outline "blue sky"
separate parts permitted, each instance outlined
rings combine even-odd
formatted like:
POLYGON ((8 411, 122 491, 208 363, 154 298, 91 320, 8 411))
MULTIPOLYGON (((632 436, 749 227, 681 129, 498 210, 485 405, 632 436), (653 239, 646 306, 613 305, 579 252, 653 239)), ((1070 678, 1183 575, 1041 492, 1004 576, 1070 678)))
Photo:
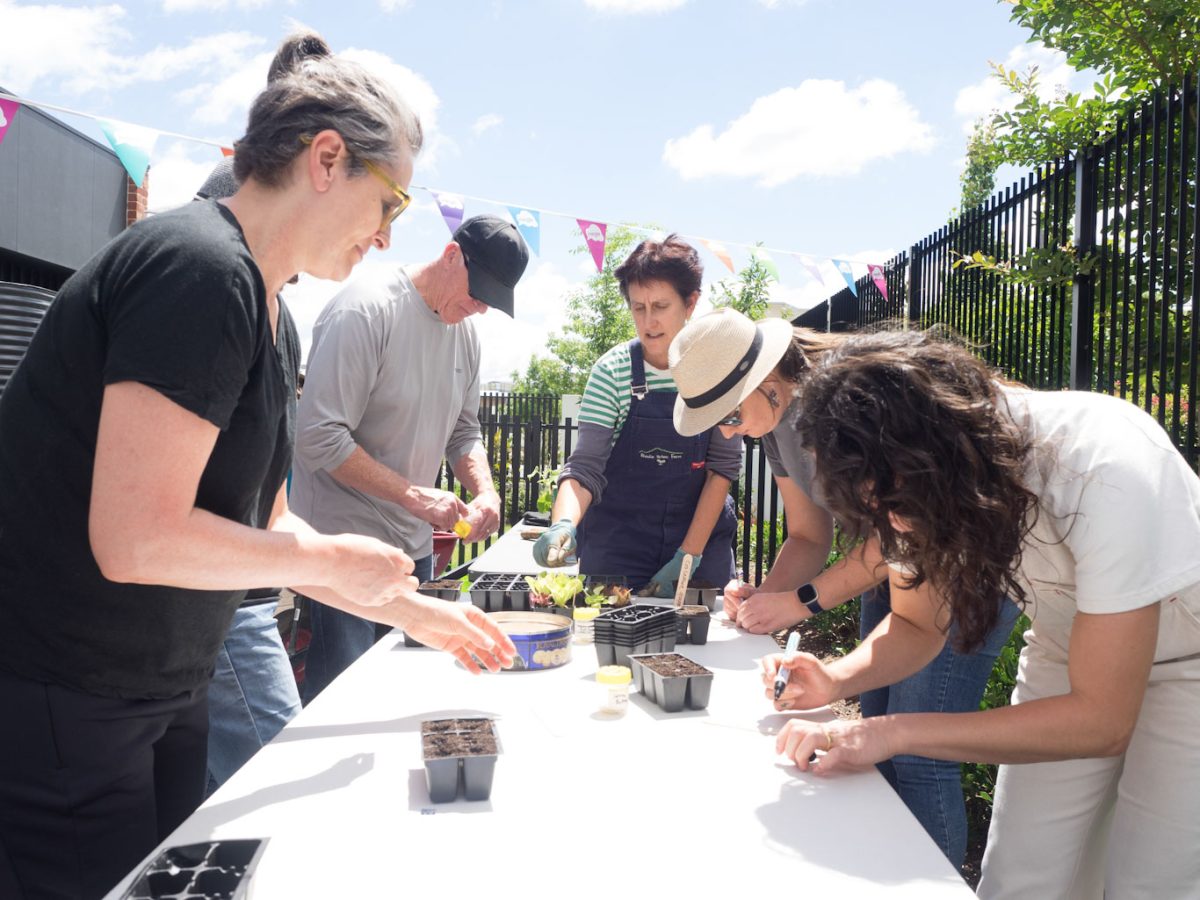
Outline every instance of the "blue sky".
MULTIPOLYGON (((297 25, 317 29, 333 47, 387 73, 423 117, 428 147, 418 160, 413 184, 467 195, 466 214, 506 212, 480 197, 567 214, 542 216, 542 246, 518 290, 516 322, 495 311, 477 320, 484 343, 484 379, 502 379, 544 347, 547 332, 562 327, 565 296, 595 270, 589 256, 568 253, 582 243, 575 218, 655 226, 725 243, 739 269, 756 241, 776 250, 880 263, 943 224, 956 201, 966 137, 971 121, 1004 101, 987 62, 1040 66, 1046 91, 1083 84, 1056 55, 1025 43, 1027 33, 1008 22, 1008 4, 991 0, 723 0, 462 0, 383 0, 339 3, 274 0, 157 0, 39 5, 0 0, 0 86, 27 99, 225 144, 237 137, 277 42, 297 25)), ((220 155, 212 146, 161 135, 150 162, 150 208, 163 209, 187 200, 220 155)), ((390 251, 370 254, 363 266, 423 260, 435 256, 450 236, 429 193, 417 190, 414 206, 397 221, 390 251)), ((775 296, 797 308, 810 307, 836 289, 837 276, 828 261, 823 266, 827 288, 786 252, 771 252, 781 275, 775 296)), ((288 297, 304 332, 337 285, 306 278, 288 297)), ((701 246, 708 282, 731 276, 718 259, 701 246)), ((104 142, 90 119, 59 113, 64 122, 104 142)))

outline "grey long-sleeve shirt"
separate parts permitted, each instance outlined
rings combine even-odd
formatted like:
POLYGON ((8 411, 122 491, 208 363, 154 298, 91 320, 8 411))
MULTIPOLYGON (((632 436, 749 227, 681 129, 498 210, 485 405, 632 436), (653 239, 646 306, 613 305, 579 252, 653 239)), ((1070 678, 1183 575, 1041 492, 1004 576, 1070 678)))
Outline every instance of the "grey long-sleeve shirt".
POLYGON ((321 533, 353 532, 377 537, 420 559, 432 551, 432 526, 396 504, 340 484, 329 473, 345 462, 357 447, 418 486, 432 486, 444 456, 451 464, 483 445, 478 417, 480 354, 478 335, 470 318, 454 326, 443 323, 427 305, 402 268, 361 272, 329 303, 315 322, 304 387, 298 410, 296 451, 290 507, 321 533))

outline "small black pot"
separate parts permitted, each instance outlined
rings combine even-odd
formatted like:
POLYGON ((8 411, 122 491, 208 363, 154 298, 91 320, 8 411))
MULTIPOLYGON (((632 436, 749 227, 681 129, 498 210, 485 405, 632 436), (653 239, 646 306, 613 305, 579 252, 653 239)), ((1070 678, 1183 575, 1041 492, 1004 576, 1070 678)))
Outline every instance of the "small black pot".
POLYGON ((671 713, 686 709, 699 710, 707 707, 711 692, 713 673, 686 657, 673 653, 662 654, 630 655, 627 659, 632 671, 635 688, 654 702, 666 712, 671 713), (663 674, 653 667, 661 662, 673 665, 683 665, 699 671, 687 674, 663 674))
POLYGON ((681 607, 676 609, 676 644, 692 643, 698 646, 706 643, 712 614, 706 606, 694 605, 681 607))

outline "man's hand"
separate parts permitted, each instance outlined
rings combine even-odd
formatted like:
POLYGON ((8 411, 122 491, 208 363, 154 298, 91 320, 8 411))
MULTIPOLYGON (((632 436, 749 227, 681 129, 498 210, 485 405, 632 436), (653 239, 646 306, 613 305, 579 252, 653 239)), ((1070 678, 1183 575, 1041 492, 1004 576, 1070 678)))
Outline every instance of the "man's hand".
POLYGON ((564 518, 554 523, 535 541, 532 550, 534 560, 539 566, 558 567, 571 564, 575 561, 574 554, 576 547, 576 527, 570 519, 564 518))
POLYGON ((461 519, 466 519, 470 512, 468 505, 453 493, 432 488, 410 485, 405 494, 405 500, 402 505, 410 512, 425 521, 431 523, 437 530, 448 531, 452 530, 455 523, 461 519))
POLYGON ((498 530, 500 518, 500 496, 494 492, 487 492, 475 497, 467 506, 469 512, 464 518, 472 528, 470 532, 463 540, 465 544, 483 540, 498 530))
POLYGON ((794 591, 776 592, 764 592, 758 591, 746 599, 738 606, 736 624, 754 634, 769 634, 788 627, 810 616, 794 591))

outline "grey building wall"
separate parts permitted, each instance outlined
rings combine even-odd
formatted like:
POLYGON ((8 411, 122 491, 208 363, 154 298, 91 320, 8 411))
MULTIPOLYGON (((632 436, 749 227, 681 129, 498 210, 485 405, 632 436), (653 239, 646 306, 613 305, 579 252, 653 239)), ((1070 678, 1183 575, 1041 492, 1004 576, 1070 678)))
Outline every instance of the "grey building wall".
POLYGON ((126 226, 126 172, 113 152, 74 129, 32 107, 23 105, 17 112, 0 147, 0 249, 74 270, 126 226))

